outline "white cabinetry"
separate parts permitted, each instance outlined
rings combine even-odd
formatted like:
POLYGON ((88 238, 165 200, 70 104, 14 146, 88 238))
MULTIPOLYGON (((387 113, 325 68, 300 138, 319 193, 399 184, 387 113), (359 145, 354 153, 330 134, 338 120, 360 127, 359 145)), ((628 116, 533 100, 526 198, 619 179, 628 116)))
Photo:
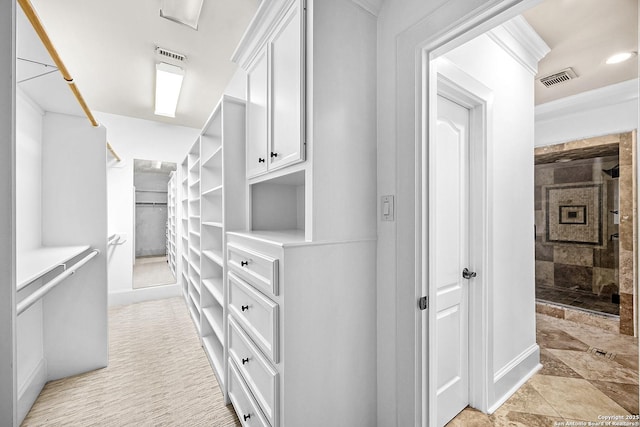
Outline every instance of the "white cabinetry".
POLYGON ((375 426, 376 418, 375 240, 376 234, 376 81, 375 77, 376 19, 350 0, 273 0, 262 4, 233 57, 248 73, 247 155, 248 225, 245 230, 227 233, 228 355, 229 395, 243 426, 375 426))
POLYGON ((247 91, 247 176, 252 177, 304 160, 304 93, 302 89, 304 81, 304 6, 302 1, 295 1, 283 10, 284 15, 278 19, 277 25, 269 36, 268 41, 260 47, 255 57, 248 66, 247 91))
POLYGON ((172 272, 176 278, 176 267, 177 245, 176 245, 177 229, 177 172, 175 171, 170 173, 170 178, 167 187, 167 204, 168 208, 166 242, 167 261, 172 272))
POLYGON ((189 195, 183 202, 183 217, 189 217, 182 225, 189 235, 184 242, 187 255, 183 257, 183 274, 185 298, 207 355, 226 399, 226 320, 227 294, 224 284, 226 265, 224 253, 225 232, 246 228, 245 211, 246 201, 244 164, 245 158, 245 102, 225 95, 216 107, 203 128, 200 136, 191 149, 182 168, 189 175, 184 185, 189 195))

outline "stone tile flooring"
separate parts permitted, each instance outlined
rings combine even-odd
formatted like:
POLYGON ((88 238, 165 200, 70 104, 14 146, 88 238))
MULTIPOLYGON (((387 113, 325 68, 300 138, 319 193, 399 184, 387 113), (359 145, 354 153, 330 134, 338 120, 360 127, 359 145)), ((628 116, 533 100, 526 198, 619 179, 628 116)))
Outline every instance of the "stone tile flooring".
POLYGON ((620 307, 620 303, 613 303, 611 295, 598 295, 580 289, 546 286, 540 284, 536 284, 536 299, 546 301, 558 303, 589 310, 615 315, 619 315, 620 307))
POLYGON ((468 407, 446 425, 450 427, 489 427, 493 426, 526 427, 550 427, 582 422, 599 422, 598 416, 639 414, 638 383, 638 339, 613 333, 597 328, 537 313, 537 339, 541 349, 541 362, 544 368, 535 375, 492 415, 487 415, 468 407))

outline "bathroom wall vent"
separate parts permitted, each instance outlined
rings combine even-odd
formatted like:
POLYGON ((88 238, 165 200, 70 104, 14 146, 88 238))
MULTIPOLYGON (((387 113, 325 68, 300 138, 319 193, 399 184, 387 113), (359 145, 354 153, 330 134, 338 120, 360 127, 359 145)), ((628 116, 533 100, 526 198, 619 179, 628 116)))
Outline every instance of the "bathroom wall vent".
POLYGON ((175 61, 181 62, 185 62, 187 58, 186 57, 185 55, 176 52, 157 46, 156 46, 155 50, 157 54, 166 58, 169 58, 175 61))
POLYGON ((571 68, 567 68, 560 71, 540 78, 539 80, 545 87, 549 87, 557 85, 578 77, 574 70, 571 68))

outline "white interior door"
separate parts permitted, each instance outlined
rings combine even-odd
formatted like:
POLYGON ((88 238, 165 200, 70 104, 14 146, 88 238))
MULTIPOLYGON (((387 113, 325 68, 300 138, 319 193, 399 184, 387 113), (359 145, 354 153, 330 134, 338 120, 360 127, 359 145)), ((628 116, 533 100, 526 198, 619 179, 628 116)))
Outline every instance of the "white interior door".
POLYGON ((431 230, 430 260, 431 278, 435 283, 436 295, 435 301, 436 317, 436 348, 431 353, 431 378, 437 381, 436 411, 438 427, 443 426, 469 404, 468 329, 468 288, 470 280, 463 278, 463 271, 469 264, 469 119, 470 113, 468 109, 443 97, 438 95, 436 139, 431 152, 431 165, 432 171, 430 189, 432 193, 430 226, 431 230))

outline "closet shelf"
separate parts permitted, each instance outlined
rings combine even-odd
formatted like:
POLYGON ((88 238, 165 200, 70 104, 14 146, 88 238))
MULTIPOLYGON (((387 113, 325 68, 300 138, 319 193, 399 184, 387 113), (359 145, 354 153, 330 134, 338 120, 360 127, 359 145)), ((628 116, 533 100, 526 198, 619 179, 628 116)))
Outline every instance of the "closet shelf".
POLYGON ((210 227, 223 228, 223 226, 222 222, 214 222, 210 221, 208 222, 202 222, 202 225, 208 226, 210 227))
POLYGON ((48 247, 43 247, 29 251, 17 257, 17 290, 19 291, 35 280, 50 272, 89 249, 89 245, 84 246, 48 247))
POLYGON ((202 192, 202 196, 217 195, 217 193, 221 193, 221 191, 223 187, 222 184, 211 189, 202 192))
POLYGON ((223 296, 222 292, 223 286, 223 278, 212 278, 210 279, 206 279, 202 280, 202 283, 206 289, 221 306, 223 306, 223 296))
POLYGON ((224 339, 222 331, 222 324, 221 326, 222 319, 220 315, 220 320, 218 320, 215 311, 213 307, 202 308, 202 312, 206 320, 209 324, 211 328, 214 332, 217 338, 220 343, 224 342, 224 339))
POLYGON ((222 153, 222 146, 220 146, 214 151, 212 155, 210 155, 207 159, 203 161, 203 166, 207 164, 211 161, 218 155, 222 153))
POLYGON ((211 260, 221 266, 223 266, 223 260, 222 255, 221 253, 217 253, 211 250, 205 250, 201 253, 211 260))
POLYGON ((190 187, 194 187, 200 183, 200 179, 198 179, 196 180, 188 186, 190 187))
POLYGON ((220 385, 224 388, 225 380, 225 376, 223 376, 222 359, 223 350, 222 345, 218 342, 216 337, 212 335, 207 336, 203 337, 202 341, 204 345, 206 353, 213 367, 214 372, 220 385))

